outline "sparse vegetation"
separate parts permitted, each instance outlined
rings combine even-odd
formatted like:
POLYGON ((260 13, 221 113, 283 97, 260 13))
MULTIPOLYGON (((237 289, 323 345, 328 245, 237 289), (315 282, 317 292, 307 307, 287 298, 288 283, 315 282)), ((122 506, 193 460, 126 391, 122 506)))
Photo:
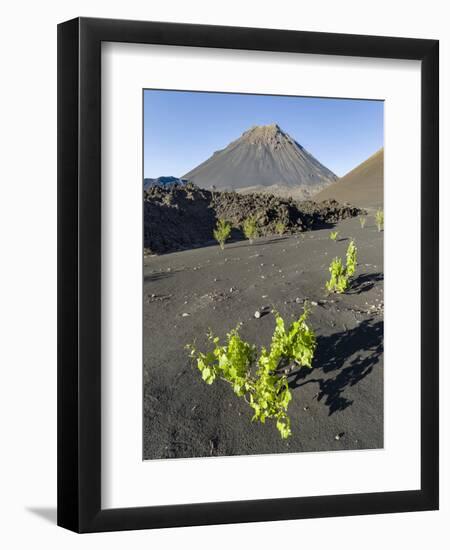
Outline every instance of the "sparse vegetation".
POLYGON ((326 289, 330 292, 343 293, 348 289, 350 278, 355 274, 357 263, 357 249, 353 240, 349 244, 346 254, 346 265, 344 266, 341 258, 337 257, 332 260, 329 269, 331 275, 330 280, 326 282, 326 289))
POLYGON ((281 220, 277 222, 275 226, 275 232, 280 236, 284 234, 286 230, 286 224, 282 221, 281 220))
POLYGON ((227 334, 225 345, 221 345, 219 338, 210 332, 207 337, 214 347, 211 352, 205 353, 197 351, 193 345, 187 346, 205 382, 210 385, 218 378, 228 382, 237 396, 243 397, 253 410, 252 421, 259 421, 264 424, 267 419, 273 419, 282 438, 286 440, 291 434, 291 425, 287 410, 292 397, 286 374, 281 370, 283 366, 292 364, 311 368, 316 346, 316 337, 314 332, 307 324, 308 310, 306 304, 302 315, 286 329, 283 318, 275 312, 276 326, 272 338, 270 349, 262 348, 257 359, 256 347, 241 339, 238 327, 227 334))
POLYGON ((253 243, 253 239, 258 236, 258 228, 255 217, 250 217, 245 220, 243 224, 243 231, 246 238, 249 239, 251 245, 253 243))
POLYGON ((384 230, 384 214, 383 210, 379 209, 376 213, 375 215, 375 219, 378 229, 379 233, 383 228, 384 230))
POLYGON ((215 238, 219 244, 221 249, 223 250, 226 242, 230 235, 232 227, 229 221, 220 218, 217 222, 216 228, 213 232, 215 238))
POLYGON ((359 216, 360 225, 362 229, 364 229, 366 222, 366 217, 364 216, 359 216))
POLYGON ((348 279, 345 268, 343 265, 341 258, 337 257, 332 260, 329 269, 331 276, 330 280, 326 282, 326 287, 329 292, 343 293, 347 289, 348 283, 348 279))
POLYGON ((337 238, 339 234, 339 231, 332 231, 329 236, 331 240, 333 240, 335 243, 337 240, 337 238))
POLYGON ((357 249, 355 244, 352 239, 347 249, 346 256, 346 273, 349 278, 353 276, 356 271, 357 261, 357 249))

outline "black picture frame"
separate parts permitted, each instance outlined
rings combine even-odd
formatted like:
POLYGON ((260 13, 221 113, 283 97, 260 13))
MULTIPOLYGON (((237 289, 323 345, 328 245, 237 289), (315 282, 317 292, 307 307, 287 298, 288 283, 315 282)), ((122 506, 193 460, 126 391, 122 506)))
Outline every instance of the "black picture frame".
POLYGON ((58 25, 58 525, 77 532, 89 532, 262 521, 430 510, 438 509, 439 478, 438 417, 438 245, 439 114, 438 91, 439 42, 435 40, 383 37, 151 22, 77 18, 58 25), (101 510, 101 147, 101 45, 102 41, 367 57, 421 60, 421 490, 161 506, 101 510))

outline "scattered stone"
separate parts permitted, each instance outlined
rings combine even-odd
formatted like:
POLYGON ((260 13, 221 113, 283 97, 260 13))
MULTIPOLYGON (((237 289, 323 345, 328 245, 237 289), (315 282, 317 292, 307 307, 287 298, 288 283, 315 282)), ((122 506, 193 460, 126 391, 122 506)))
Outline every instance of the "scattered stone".
POLYGON ((261 313, 260 311, 257 311, 254 313, 254 317, 257 319, 261 318, 261 313))
POLYGON ((182 317, 186 317, 190 316, 190 313, 188 313, 184 312, 183 314, 182 312, 182 317))
POLYGON ((312 306, 318 306, 318 303, 316 301, 312 301, 310 302, 312 306))
POLYGON ((302 303, 302 299, 298 297, 295 299, 296 304, 297 303, 298 304, 302 303))
POLYGON ((304 406, 303 409, 305 411, 306 411, 310 408, 308 406, 304 406))
POLYGON ((150 295, 148 295, 148 303, 155 302, 160 302, 168 300, 173 296, 170 294, 166 295, 162 295, 152 294, 150 295))

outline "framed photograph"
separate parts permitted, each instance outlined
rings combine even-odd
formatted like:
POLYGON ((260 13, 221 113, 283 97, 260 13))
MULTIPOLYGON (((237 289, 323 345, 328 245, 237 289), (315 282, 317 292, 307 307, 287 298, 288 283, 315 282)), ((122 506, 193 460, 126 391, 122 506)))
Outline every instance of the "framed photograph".
POLYGON ((438 41, 429 40, 149 22, 78 18, 58 25, 58 525, 79 532, 89 532, 429 510, 438 509, 438 41))

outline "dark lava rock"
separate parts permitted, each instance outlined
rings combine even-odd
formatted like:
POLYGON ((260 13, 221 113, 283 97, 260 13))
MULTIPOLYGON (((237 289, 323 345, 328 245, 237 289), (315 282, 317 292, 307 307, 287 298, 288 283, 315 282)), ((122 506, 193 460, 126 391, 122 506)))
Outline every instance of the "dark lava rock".
POLYGON ((241 194, 234 192, 220 192, 201 189, 188 182, 187 186, 175 184, 168 187, 154 186, 144 190, 144 248, 147 253, 157 254, 203 246, 214 243, 213 232, 219 217, 228 220, 234 225, 230 241, 245 239, 241 228, 245 219, 254 216, 257 221, 259 236, 275 235, 276 223, 284 222, 286 234, 291 234, 334 224, 340 220, 362 214, 364 211, 349 205, 342 205, 332 199, 317 203, 311 200, 298 202, 290 198, 284 198, 268 194, 241 194))

